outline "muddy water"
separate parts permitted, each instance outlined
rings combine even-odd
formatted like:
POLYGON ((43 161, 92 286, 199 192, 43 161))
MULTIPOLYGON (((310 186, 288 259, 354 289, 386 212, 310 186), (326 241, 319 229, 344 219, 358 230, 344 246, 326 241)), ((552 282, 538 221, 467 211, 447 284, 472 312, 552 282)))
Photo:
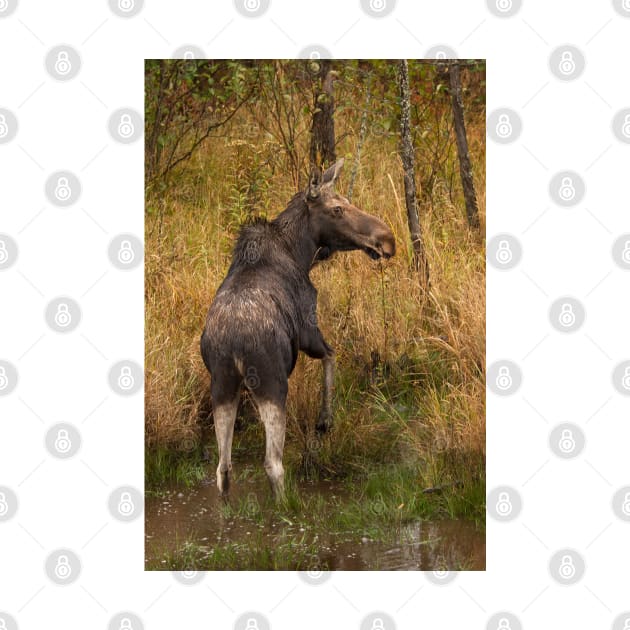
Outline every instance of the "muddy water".
MULTIPOLYGON (((383 542, 363 531, 328 532, 325 528, 326 514, 311 515, 311 522, 303 516, 297 524, 292 519, 275 516, 259 522, 241 515, 225 516, 213 479, 193 488, 172 488, 158 497, 147 497, 145 508, 145 556, 150 568, 158 568, 184 570, 185 566, 170 566, 164 560, 165 555, 173 556, 185 541, 192 542, 206 557, 223 545, 234 543, 250 545, 253 536, 262 537, 272 552, 277 543, 308 538, 317 550, 316 565, 332 570, 423 570, 450 569, 485 570, 485 534, 476 530, 473 523, 451 520, 429 521, 423 520, 401 526, 383 542)), ((343 504, 344 488, 332 482, 300 482, 301 496, 320 495, 325 499, 323 506, 333 503, 337 510, 343 504)), ((265 480, 235 482, 231 490, 232 501, 250 497, 265 497, 269 491, 265 480)))

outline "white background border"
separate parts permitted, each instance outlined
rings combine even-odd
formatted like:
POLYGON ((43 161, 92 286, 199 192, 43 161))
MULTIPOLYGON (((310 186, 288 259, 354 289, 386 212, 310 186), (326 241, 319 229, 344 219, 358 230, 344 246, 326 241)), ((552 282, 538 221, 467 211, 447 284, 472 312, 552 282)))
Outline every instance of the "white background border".
POLYGON ((628 147, 611 129, 615 113, 629 106, 630 19, 617 12, 613 3, 537 2, 526 0, 514 16, 498 17, 482 1, 400 1, 380 19, 369 16, 358 1, 303 3, 275 0, 262 16, 248 19, 230 2, 147 2, 138 16, 116 17, 104 1, 20 2, 14 13, 0 19, 0 107, 14 112, 19 126, 16 138, 0 147, 0 232, 13 236, 20 250, 16 264, 0 272, 0 357, 16 365, 20 380, 12 393, 0 397, 0 485, 14 489, 20 503, 15 517, 0 524, 0 608, 14 617, 20 629, 105 627, 119 610, 136 611, 147 628, 229 628, 243 611, 260 610, 275 628, 358 628, 363 617, 376 609, 389 612, 399 627, 484 628, 495 611, 512 611, 526 628, 609 628, 628 602, 629 527, 612 509, 613 493, 630 482, 628 400, 614 388, 611 375, 616 364, 630 357, 628 272, 616 265, 610 252, 615 238, 629 231, 628 210, 628 147), (338 573, 322 586, 309 587, 294 573, 211 573, 195 586, 182 585, 169 573, 143 573, 143 519, 124 524, 111 518, 106 504, 111 490, 123 485, 143 487, 143 393, 121 398, 108 388, 109 366, 123 358, 143 362, 143 269, 123 273, 108 263, 107 246, 115 234, 143 234, 143 143, 118 144, 108 135, 108 116, 122 106, 143 112, 143 58, 168 56, 185 44, 197 44, 211 57, 295 57, 307 45, 322 44, 338 58, 422 57, 433 45, 448 44, 463 58, 488 58, 488 113, 505 106, 515 111, 524 125, 519 139, 506 145, 488 140, 487 234, 512 233, 523 246, 523 259, 513 271, 488 270, 488 363, 510 358, 523 371, 522 387, 509 398, 488 392, 488 489, 507 484, 522 496, 523 510, 509 523, 488 518, 487 572, 461 574, 447 586, 435 586, 420 573, 338 573), (80 326, 69 334, 54 333, 43 320, 46 303, 61 294, 75 298, 83 309, 80 326), (79 202, 67 208, 53 207, 43 192, 48 174, 65 168, 77 174, 83 187, 79 202), (68 586, 53 585, 43 570, 48 553, 64 546, 76 551, 83 567, 79 580, 68 586), (43 442, 48 427, 68 421, 82 432, 81 451, 68 461, 52 458, 43 442), (571 335, 553 329, 547 314, 553 300, 567 294, 580 300, 586 312, 585 325, 571 335), (586 574, 577 584, 565 587, 550 577, 548 561, 557 548, 575 548, 585 560, 586 574), (50 48, 67 42, 80 52, 81 72, 71 82, 54 81, 43 63, 50 48), (555 173, 573 169, 585 180, 586 194, 578 205, 560 208, 549 196, 549 182, 555 173), (576 458, 560 459, 548 447, 551 428, 566 421, 578 425, 585 434, 585 448, 576 458), (576 80, 560 81, 549 69, 551 51, 569 42, 584 53, 585 70, 576 80))

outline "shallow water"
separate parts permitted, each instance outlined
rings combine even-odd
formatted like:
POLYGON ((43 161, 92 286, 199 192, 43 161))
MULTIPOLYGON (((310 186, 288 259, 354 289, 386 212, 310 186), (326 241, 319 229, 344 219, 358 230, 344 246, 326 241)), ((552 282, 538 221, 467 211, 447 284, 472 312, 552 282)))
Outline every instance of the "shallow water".
MULTIPOLYGON (((202 556, 208 557, 223 546, 232 543, 242 543, 245 549, 254 540, 267 542, 270 550, 295 539, 297 547, 308 539, 310 547, 316 549, 316 556, 309 564, 332 570, 423 570, 452 569, 485 570, 485 534, 476 530, 474 524, 466 521, 445 520, 435 521, 424 520, 403 525, 383 542, 363 531, 328 532, 325 527, 326 514, 303 515, 299 523, 278 515, 256 520, 240 515, 226 516, 213 479, 192 488, 171 488, 158 497, 147 497, 145 507, 145 560, 151 568, 184 570, 191 567, 172 566, 163 558, 176 552, 185 541, 193 542, 202 556)), ((262 505, 269 492, 265 479, 235 481, 231 489, 231 502, 236 505, 239 500, 251 501, 258 511, 258 496, 262 505)), ((334 503, 335 510, 346 495, 342 484, 323 481, 314 483, 300 482, 299 486, 302 497, 321 495, 324 506, 334 503)))

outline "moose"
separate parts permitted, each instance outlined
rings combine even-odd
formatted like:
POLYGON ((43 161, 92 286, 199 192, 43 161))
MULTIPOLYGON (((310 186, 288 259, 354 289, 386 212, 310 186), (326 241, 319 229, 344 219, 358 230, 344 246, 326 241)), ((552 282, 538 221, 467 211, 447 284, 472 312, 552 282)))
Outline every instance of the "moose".
POLYGON ((234 249, 231 265, 209 309, 201 339, 201 356, 211 376, 211 393, 215 429, 218 446, 217 486, 221 496, 227 496, 230 484, 232 439, 240 394, 243 384, 251 394, 265 429, 266 439, 265 469, 276 499, 284 497, 284 473, 282 458, 285 438, 288 379, 294 369, 299 351, 323 362, 323 388, 321 409, 316 427, 322 433, 332 425, 332 398, 334 371, 334 351, 326 342, 317 324, 317 292, 308 274, 315 263, 328 258, 336 251, 362 250, 373 259, 389 258, 395 254, 395 240, 392 232, 383 221, 362 211, 334 189, 343 164, 342 158, 323 173, 317 168, 313 168, 306 190, 295 194, 284 211, 271 221, 258 219, 243 226, 234 249))

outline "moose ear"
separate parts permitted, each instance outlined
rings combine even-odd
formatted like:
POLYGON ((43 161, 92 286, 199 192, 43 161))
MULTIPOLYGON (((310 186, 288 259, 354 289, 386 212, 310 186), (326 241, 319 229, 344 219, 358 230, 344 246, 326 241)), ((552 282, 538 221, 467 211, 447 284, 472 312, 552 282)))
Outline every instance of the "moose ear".
POLYGON ((334 165, 330 167, 325 171, 323 175, 323 179, 322 183, 327 184, 333 186, 340 173, 344 163, 344 158, 340 158, 334 165))
POLYGON ((309 200, 314 200, 318 198, 320 194, 320 189, 322 181, 322 177, 320 169, 315 166, 312 169, 310 177, 308 186, 306 190, 306 198, 309 200))

